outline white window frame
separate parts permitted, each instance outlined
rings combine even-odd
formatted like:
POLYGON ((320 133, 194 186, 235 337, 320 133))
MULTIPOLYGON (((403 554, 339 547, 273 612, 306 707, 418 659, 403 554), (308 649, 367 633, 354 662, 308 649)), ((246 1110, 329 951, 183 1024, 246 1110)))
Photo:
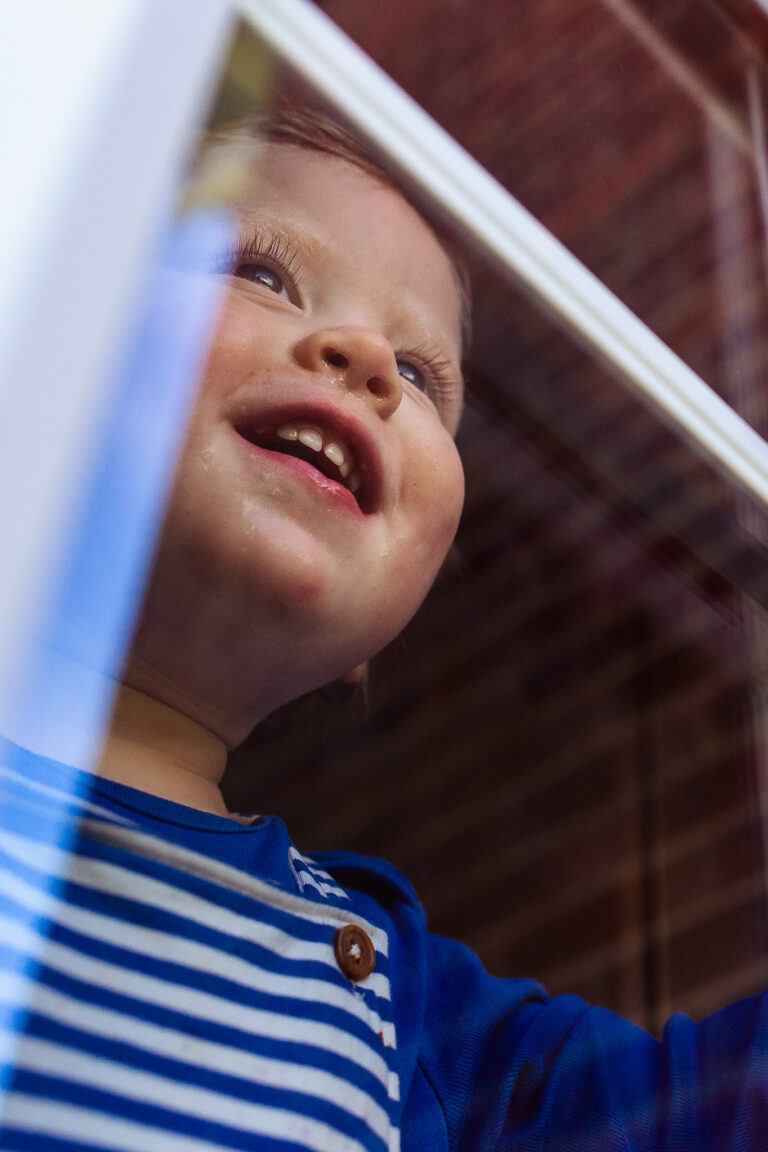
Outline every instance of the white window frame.
POLYGON ((385 153, 392 163, 439 205, 460 231, 483 252, 509 281, 519 286, 571 332, 625 384, 682 433, 738 487, 768 506, 768 444, 526 209, 492 177, 316 7, 306 0, 236 0, 237 7, 280 59, 293 68, 385 153))

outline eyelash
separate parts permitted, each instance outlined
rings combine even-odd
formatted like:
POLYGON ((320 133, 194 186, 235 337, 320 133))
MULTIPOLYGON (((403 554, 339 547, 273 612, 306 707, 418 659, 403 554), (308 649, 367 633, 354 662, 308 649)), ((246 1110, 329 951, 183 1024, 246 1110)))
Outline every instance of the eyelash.
POLYGON ((275 234, 265 234, 257 229, 248 240, 241 240, 232 255, 229 268, 230 273, 236 276, 240 266, 262 262, 267 266, 271 266, 281 277, 285 276, 288 282, 284 282, 284 286, 290 295, 298 296, 301 282, 301 261, 296 250, 285 237, 275 234))
POLYGON ((438 353, 426 346, 422 346, 407 353, 397 355, 397 362, 411 363, 424 375, 424 388, 419 390, 427 394, 439 409, 448 399, 452 390, 455 386, 455 381, 451 363, 441 358, 438 353))

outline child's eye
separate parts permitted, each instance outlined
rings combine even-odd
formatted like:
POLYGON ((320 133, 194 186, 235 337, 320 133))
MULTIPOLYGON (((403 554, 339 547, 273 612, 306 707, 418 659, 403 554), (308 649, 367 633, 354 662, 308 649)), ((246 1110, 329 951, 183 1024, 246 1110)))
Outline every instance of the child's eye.
POLYGON ((278 272, 264 264, 254 263, 237 263, 234 268, 233 273, 237 278, 244 279, 256 284, 262 285, 277 295, 283 295, 288 298, 289 294, 282 277, 278 272))
POLYGON ((426 391, 427 383, 424 373, 417 365, 410 361, 401 359, 396 360, 399 375, 410 382, 421 391, 426 391))
POLYGON ((441 351, 437 346, 426 345, 409 353, 408 357, 400 356, 396 358, 397 369, 400 376, 426 397, 432 404, 443 422, 453 431, 461 408, 462 382, 456 364, 441 357, 441 351))
POLYGON ((233 255, 229 270, 233 276, 263 288, 295 304, 300 302, 299 288, 301 272, 301 266, 296 250, 288 239, 282 235, 264 233, 258 228, 249 239, 241 242, 233 255))

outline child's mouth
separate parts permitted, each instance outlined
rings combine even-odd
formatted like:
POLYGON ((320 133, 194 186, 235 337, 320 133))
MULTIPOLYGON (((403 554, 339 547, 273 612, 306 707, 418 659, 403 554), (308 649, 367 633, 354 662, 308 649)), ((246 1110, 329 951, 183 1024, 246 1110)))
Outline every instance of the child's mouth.
POLYGON ((294 420, 255 429, 248 427, 235 427, 238 434, 256 447, 309 465, 313 472, 318 472, 332 484, 323 486, 331 489, 340 488, 352 497, 356 506, 363 512, 367 512, 365 487, 362 473, 354 450, 338 433, 324 429, 320 423, 301 420, 294 420))

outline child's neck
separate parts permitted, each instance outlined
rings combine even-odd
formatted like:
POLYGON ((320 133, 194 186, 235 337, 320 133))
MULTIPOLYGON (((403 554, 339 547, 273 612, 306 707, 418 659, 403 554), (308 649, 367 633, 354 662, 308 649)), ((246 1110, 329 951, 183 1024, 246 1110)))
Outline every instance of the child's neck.
POLYGON ((218 815, 229 816, 219 786, 226 765, 227 748, 221 739, 198 722, 140 691, 121 684, 118 692, 108 734, 97 769, 99 775, 171 801, 218 815))

